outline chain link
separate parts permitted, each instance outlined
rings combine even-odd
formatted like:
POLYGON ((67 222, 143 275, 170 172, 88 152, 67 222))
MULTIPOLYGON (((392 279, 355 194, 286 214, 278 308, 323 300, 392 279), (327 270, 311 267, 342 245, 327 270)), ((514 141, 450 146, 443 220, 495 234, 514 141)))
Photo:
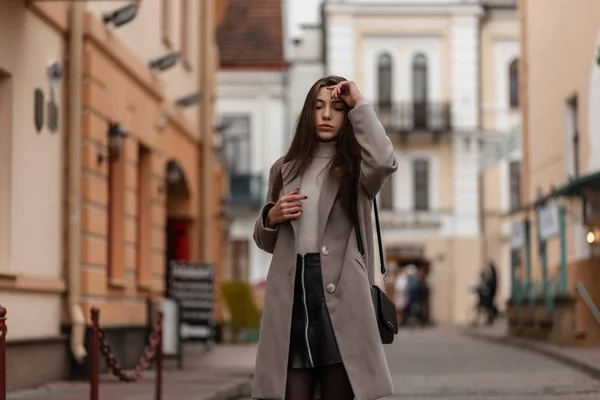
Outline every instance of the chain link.
POLYGON ((383 290, 386 295, 387 293, 387 283, 386 276, 387 278, 387 273, 384 273, 383 276, 383 290))
POLYGON ((123 370, 112 353, 111 347, 106 338, 104 330, 98 325, 93 327, 98 330, 98 335, 100 342, 100 350, 105 359, 107 366, 111 371, 120 381, 127 382, 135 382, 140 378, 143 371, 148 368, 150 362, 154 357, 156 353, 156 348, 160 341, 160 336, 162 328, 161 319, 159 318, 149 336, 149 344, 145 347, 143 355, 140 359, 137 366, 130 372, 123 370))

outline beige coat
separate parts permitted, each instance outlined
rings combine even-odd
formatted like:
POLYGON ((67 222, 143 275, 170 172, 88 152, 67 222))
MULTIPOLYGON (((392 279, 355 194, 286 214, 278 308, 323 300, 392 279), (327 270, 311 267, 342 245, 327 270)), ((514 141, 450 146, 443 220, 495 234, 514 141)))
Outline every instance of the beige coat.
MULTIPOLYGON (((368 400, 381 398, 393 393, 393 387, 383 347, 380 340, 368 284, 373 283, 376 269, 373 260, 372 199, 379 191, 386 180, 397 168, 393 147, 371 105, 363 104, 350 111, 348 116, 353 126, 357 140, 362 148, 362 158, 358 207, 361 230, 367 253, 367 266, 363 262, 358 250, 354 228, 336 198, 339 187, 335 182, 324 183, 319 200, 319 223, 317 229, 321 258, 323 282, 327 306, 341 355, 357 400, 368 400)), ((260 331, 260 338, 252 389, 252 399, 284 399, 285 393, 296 262, 295 239, 298 229, 298 220, 287 221, 274 230, 265 229, 262 218, 263 212, 277 200, 269 197, 275 176, 281 171, 284 178, 291 168, 291 163, 282 163, 281 159, 271 167, 267 203, 256 221, 254 239, 259 248, 273 255, 267 278, 265 300, 260 331)), ((301 185, 299 177, 284 185, 282 193, 287 193, 301 185)))

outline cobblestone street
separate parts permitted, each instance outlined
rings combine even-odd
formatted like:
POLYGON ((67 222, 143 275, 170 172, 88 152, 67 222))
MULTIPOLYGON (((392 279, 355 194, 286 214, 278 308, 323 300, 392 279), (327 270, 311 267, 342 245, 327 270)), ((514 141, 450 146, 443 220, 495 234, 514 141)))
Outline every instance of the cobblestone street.
POLYGON ((406 330, 400 332, 394 344, 387 348, 388 360, 395 386, 396 394, 390 399, 423 400, 435 399, 452 400, 468 400, 477 399, 498 400, 502 399, 519 400, 543 400, 550 399, 563 400, 598 399, 600 395, 600 382, 576 370, 551 359, 529 351, 487 342, 465 336, 456 328, 435 328, 422 330, 406 330))

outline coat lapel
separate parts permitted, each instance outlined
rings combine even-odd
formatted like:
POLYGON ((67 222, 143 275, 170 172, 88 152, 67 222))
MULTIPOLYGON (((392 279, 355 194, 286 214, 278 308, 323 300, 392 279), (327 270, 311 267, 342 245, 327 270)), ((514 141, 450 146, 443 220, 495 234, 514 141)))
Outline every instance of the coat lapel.
MULTIPOLYGON (((291 161, 283 164, 281 169, 283 181, 284 182, 282 195, 284 195, 295 189, 300 187, 301 180, 301 176, 299 175, 293 179, 288 182, 287 179, 288 175, 292 172, 293 168, 293 162, 291 161)), ((296 219, 290 221, 292 227, 294 232, 294 235, 297 236, 298 230, 298 220, 296 219)))
POLYGON ((339 189, 339 182, 336 180, 331 180, 327 172, 325 181, 323 183, 320 194, 319 203, 318 235, 319 241, 323 236, 324 232, 327 222, 329 216, 333 205, 338 193, 339 189))

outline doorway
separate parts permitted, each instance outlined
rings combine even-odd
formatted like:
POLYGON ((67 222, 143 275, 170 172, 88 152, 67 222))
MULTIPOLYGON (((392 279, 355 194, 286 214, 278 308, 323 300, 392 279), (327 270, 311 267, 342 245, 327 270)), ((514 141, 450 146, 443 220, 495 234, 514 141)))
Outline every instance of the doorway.
POLYGON ((185 261, 191 261, 193 257, 193 253, 191 247, 193 241, 192 234, 193 223, 189 216, 190 210, 190 193, 186 178, 180 166, 176 161, 172 160, 167 163, 166 180, 166 204, 167 216, 165 234, 165 282, 167 289, 170 277, 169 266, 172 260, 185 261))

